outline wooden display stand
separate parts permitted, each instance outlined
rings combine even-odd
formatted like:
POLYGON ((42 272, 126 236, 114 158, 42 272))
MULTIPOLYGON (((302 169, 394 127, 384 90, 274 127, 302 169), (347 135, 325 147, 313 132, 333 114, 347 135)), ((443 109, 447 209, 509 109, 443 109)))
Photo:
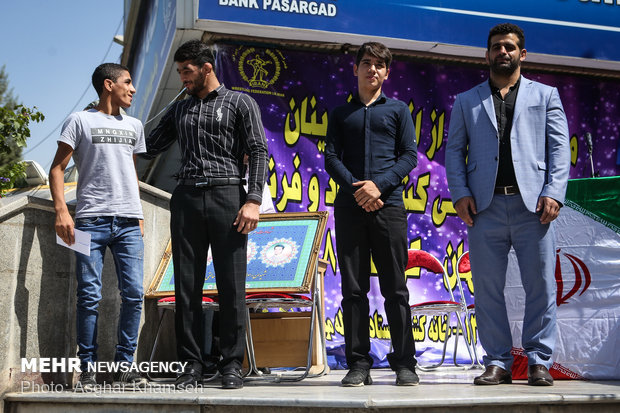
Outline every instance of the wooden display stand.
MULTIPOLYGON (((306 366, 311 317, 311 311, 303 311, 299 312, 274 312, 254 313, 250 314, 252 333, 257 367, 297 367, 306 366)), ((327 368, 322 351, 326 339, 320 335, 319 323, 325 322, 317 317, 315 327, 315 341, 313 345, 312 366, 309 374, 316 374, 327 368)), ((319 289, 321 296, 321 312, 324 312, 324 276, 328 261, 319 260, 318 273, 320 278, 319 289)))

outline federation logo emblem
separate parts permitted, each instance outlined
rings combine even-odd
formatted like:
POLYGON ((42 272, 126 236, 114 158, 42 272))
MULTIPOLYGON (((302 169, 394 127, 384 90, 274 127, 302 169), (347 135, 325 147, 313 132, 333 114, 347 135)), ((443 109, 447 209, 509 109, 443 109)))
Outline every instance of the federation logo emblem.
POLYGON ((275 51, 270 49, 258 50, 252 47, 247 49, 240 55, 238 63, 238 68, 242 78, 251 87, 255 88, 266 89, 274 84, 280 76, 284 59, 279 51, 275 51))

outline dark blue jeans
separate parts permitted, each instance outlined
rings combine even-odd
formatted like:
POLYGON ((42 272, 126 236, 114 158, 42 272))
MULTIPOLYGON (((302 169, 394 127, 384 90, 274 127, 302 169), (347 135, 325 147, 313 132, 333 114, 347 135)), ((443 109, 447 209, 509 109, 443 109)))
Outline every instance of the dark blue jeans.
POLYGON ((121 305, 118 326, 118 335, 114 362, 132 362, 136 347, 143 300, 143 264, 144 248, 138 219, 119 217, 76 218, 75 228, 91 234, 91 246, 90 257, 76 252, 77 302, 77 314, 76 318, 77 328, 78 355, 81 361, 81 370, 86 371, 89 362, 97 361, 97 327, 99 302, 102 297, 101 289, 102 285, 101 277, 106 247, 110 248, 115 264, 121 298, 121 305))

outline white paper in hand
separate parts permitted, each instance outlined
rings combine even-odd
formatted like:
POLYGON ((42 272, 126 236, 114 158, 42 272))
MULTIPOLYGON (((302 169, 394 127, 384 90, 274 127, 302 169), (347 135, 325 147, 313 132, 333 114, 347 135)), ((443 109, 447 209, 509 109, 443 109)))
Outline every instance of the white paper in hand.
POLYGON ((62 240, 56 233, 57 244, 69 248, 85 255, 90 256, 90 250, 91 234, 74 228, 75 244, 69 245, 62 240))

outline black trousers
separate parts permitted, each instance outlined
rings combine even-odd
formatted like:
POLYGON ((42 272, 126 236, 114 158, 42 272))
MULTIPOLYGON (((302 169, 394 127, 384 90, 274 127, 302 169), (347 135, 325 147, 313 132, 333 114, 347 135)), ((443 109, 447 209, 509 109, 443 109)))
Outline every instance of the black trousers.
POLYGON ((387 356, 391 369, 396 370, 404 367, 413 369, 416 364, 408 291, 404 274, 407 258, 407 227, 406 212, 402 205, 386 205, 378 211, 366 212, 360 207, 348 208, 335 208, 336 245, 340 271, 343 297, 342 304, 345 338, 345 353, 349 369, 358 368, 367 369, 372 366, 373 361, 370 355, 369 321, 370 313, 368 295, 370 288, 370 264, 371 254, 377 269, 381 293, 384 298, 384 306, 390 328, 393 351, 387 356))
POLYGON ((202 314, 202 289, 205 278, 208 246, 211 246, 220 306, 220 350, 223 357, 217 368, 222 372, 234 369, 240 369, 244 358, 246 312, 245 305, 245 287, 247 259, 246 251, 247 243, 247 236, 238 232, 233 222, 246 197, 245 191, 241 185, 230 185, 201 188, 179 185, 174 191, 170 202, 171 218, 171 234, 176 300, 175 327, 177 346, 177 355, 181 361, 186 361, 201 371, 206 363, 203 359, 204 337, 204 326, 202 314))

